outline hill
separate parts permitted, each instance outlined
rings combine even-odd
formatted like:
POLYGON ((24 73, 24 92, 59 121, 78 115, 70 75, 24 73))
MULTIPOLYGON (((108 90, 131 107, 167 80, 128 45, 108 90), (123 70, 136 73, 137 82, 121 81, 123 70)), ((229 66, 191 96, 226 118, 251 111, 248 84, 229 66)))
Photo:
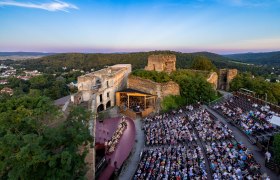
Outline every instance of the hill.
POLYGON ((233 54, 225 55, 225 57, 233 59, 239 61, 247 63, 250 63, 262 65, 267 65, 280 66, 280 51, 274 51, 276 52, 271 52, 255 53, 251 53, 233 54))
POLYGON ((8 60, 6 59, 13 60, 18 60, 35 59, 40 58, 44 56, 52 55, 55 53, 50 53, 34 52, 0 52, 0 60, 8 60))
POLYGON ((28 69, 37 69, 44 72, 48 69, 53 69, 57 71, 61 70, 61 68, 66 66, 69 69, 82 69, 86 71, 89 71, 94 68, 95 70, 103 68, 105 66, 121 63, 125 63, 132 64, 133 69, 140 69, 144 68, 147 63, 148 56, 152 54, 175 54, 177 59, 176 66, 179 69, 186 68, 190 68, 192 60, 197 56, 204 56, 211 60, 214 65, 218 68, 236 68, 241 71, 249 71, 258 73, 265 70, 256 66, 248 65, 237 62, 227 57, 212 53, 208 52, 185 53, 170 51, 153 51, 149 52, 125 53, 117 53, 106 54, 94 53, 90 54, 76 53, 72 53, 56 54, 48 56, 33 60, 25 60, 20 63, 28 69))
POLYGON ((52 55, 55 53, 51 53, 37 52, 0 52, 0 56, 43 56, 52 55))

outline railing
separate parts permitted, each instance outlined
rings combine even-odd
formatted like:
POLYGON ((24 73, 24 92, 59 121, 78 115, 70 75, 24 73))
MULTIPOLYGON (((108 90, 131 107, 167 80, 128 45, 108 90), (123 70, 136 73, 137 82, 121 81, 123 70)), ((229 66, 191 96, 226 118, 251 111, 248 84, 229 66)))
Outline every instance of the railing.
POLYGON ((259 98, 257 98, 253 96, 240 92, 235 92, 232 94, 237 95, 243 97, 248 98, 257 103, 263 105, 269 105, 271 110, 275 111, 276 112, 280 113, 280 106, 279 106, 276 104, 271 103, 266 101, 259 98))

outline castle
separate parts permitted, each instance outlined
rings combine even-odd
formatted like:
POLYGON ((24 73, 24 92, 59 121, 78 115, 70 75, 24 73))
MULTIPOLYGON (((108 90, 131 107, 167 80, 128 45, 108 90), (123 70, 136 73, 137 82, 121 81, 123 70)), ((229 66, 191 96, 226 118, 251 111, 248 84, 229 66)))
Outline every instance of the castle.
MULTIPOLYGON (((149 94, 156 97, 157 104, 165 97, 171 95, 180 95, 180 88, 178 84, 172 81, 164 83, 159 83, 146 79, 130 75, 132 69, 131 64, 119 64, 112 66, 78 77, 78 93, 71 96, 71 101, 75 104, 79 104, 84 102, 88 103, 88 106, 92 111, 97 112, 103 111, 112 106, 119 105, 118 100, 116 97, 116 92, 121 91, 127 88, 149 94)), ((160 54, 158 55, 150 55, 148 58, 148 63, 144 70, 170 73, 176 70, 176 56, 168 54, 160 54)), ((229 90, 229 84, 231 81, 238 73, 236 69, 220 69, 218 74, 215 72, 205 72, 208 73, 207 81, 212 84, 214 89, 229 90)), ((191 71, 197 71, 196 69, 191 71)))
POLYGON ((105 110, 110 107, 115 105, 115 93, 120 90, 126 88, 127 78, 131 71, 131 64, 119 64, 112 66, 78 77, 78 93, 71 96, 71 101, 75 104, 79 104, 83 102, 87 102, 91 110, 95 112, 99 112, 105 110))

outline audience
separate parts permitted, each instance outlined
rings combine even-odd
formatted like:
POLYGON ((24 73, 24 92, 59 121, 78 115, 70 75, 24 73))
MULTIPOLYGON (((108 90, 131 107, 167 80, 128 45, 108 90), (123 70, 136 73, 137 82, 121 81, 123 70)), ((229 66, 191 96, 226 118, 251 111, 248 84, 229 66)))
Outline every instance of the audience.
POLYGON ((172 112, 172 115, 168 114, 164 114, 159 116, 155 116, 154 118, 148 118, 144 119, 144 123, 145 122, 143 127, 146 135, 146 144, 149 145, 163 145, 170 144, 172 145, 177 144, 183 142, 191 142, 197 139, 192 129, 192 127, 189 121, 186 121, 186 118, 181 115, 180 116, 181 112, 180 110, 177 112, 172 112))
POLYGON ((244 132, 249 135, 253 135, 257 133, 273 131, 275 129, 269 121, 275 113, 269 110, 269 106, 261 106, 257 104, 240 97, 236 96, 225 102, 218 104, 217 104, 212 107, 218 111, 219 111, 227 117, 231 119, 231 121, 240 127, 241 127, 244 132))
POLYGON ((213 173, 213 180, 224 179, 236 179, 240 180, 245 179, 260 179, 261 175, 259 171, 260 165, 255 162, 252 154, 248 152, 248 149, 244 145, 240 144, 235 145, 231 143, 222 142, 213 142, 206 145, 208 159, 210 160, 210 167, 213 173))
POLYGON ((127 123, 125 119, 126 118, 122 118, 121 122, 119 124, 117 129, 110 140, 105 142, 105 152, 106 154, 110 154, 114 152, 116 148, 117 144, 118 145, 120 138, 121 138, 123 133, 127 127, 127 123))
POLYGON ((191 115, 188 116, 188 118, 193 124, 195 128, 198 132, 199 138, 200 138, 204 141, 210 141, 219 140, 230 139, 234 137, 231 130, 225 125, 220 122, 221 121, 216 121, 211 118, 210 117, 208 112, 204 110, 200 110, 191 115))
MULTIPOLYGON (((253 156, 243 144, 238 143, 234 144, 236 141, 231 130, 224 124, 220 121, 213 118, 213 115, 204 109, 199 104, 196 106, 187 106, 183 109, 143 119, 143 128, 145 133, 146 143, 146 149, 143 151, 139 165, 133 179, 136 180, 152 179, 153 180, 162 179, 166 180, 171 179, 207 179, 207 169, 205 163, 204 155, 206 155, 210 166, 211 174, 214 180, 229 179, 236 180, 249 179, 247 180, 261 179, 260 169, 260 165, 255 162, 253 156), (202 146, 197 145, 201 139, 202 146)), ((240 117, 246 115, 243 111, 242 107, 229 108, 228 105, 216 105, 214 108, 222 110, 228 117, 235 119, 239 117, 239 121, 249 126, 249 129, 254 130, 272 128, 261 123, 255 123, 254 118, 258 118, 266 122, 267 114, 263 115, 263 112, 258 113, 254 111, 248 113, 250 120, 246 119, 243 121, 240 117)), ((233 103, 234 98, 225 103, 233 103)), ((260 107, 255 105, 253 108, 260 107)))
POLYGON ((158 179, 162 179, 166 180, 171 179, 198 179, 207 180, 207 175, 206 168, 202 150, 199 146, 189 147, 182 145, 177 146, 159 147, 152 149, 146 150, 144 151, 140 162, 137 170, 134 176, 134 180, 158 179))

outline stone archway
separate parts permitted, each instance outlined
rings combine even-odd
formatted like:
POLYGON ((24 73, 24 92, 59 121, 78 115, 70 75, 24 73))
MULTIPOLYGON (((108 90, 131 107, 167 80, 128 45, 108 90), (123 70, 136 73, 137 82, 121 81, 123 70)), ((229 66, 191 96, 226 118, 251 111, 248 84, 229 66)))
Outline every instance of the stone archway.
POLYGON ((100 112, 104 110, 104 106, 105 105, 101 104, 97 107, 97 112, 100 112))
POLYGON ((111 101, 108 101, 106 104, 106 109, 110 108, 111 106, 111 101))

